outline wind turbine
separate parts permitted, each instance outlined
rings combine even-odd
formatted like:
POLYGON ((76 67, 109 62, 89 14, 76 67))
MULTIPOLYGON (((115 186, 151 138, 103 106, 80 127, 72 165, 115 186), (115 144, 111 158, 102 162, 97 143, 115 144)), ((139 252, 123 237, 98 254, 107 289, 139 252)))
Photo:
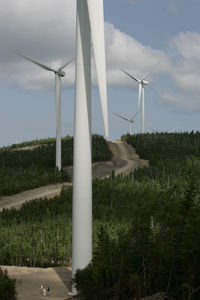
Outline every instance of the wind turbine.
POLYGON ((121 70, 127 75, 134 80, 139 83, 138 98, 138 110, 140 105, 141 93, 142 95, 142 110, 141 127, 141 131, 143 134, 145 129, 144 120, 144 86, 149 84, 149 81, 145 80, 146 78, 160 62, 158 62, 146 73, 142 79, 139 79, 133 76, 124 70, 121 70))
POLYGON ((138 111, 137 113, 133 115, 133 117, 129 119, 118 114, 115 113, 113 114, 120 118, 125 120, 126 121, 130 122, 129 123, 129 131, 131 136, 132 134, 132 126, 135 121, 134 120, 135 116, 140 112, 138 111))
POLYGON ((153 133, 159 133, 157 130, 149 126, 149 129, 151 129, 153 133))
POLYGON ((167 131, 167 133, 171 133, 175 132, 178 128, 179 127, 176 127, 172 129, 167 131))
MULTIPOLYGON (((100 97, 104 123, 105 135, 108 136, 107 94, 106 78, 105 55, 104 25, 103 0, 77 0, 76 42, 76 66, 75 109, 75 116, 74 120, 75 124, 74 141, 73 168, 73 205, 72 238, 72 275, 73 277, 78 269, 83 269, 88 265, 92 258, 92 173, 91 150, 91 37, 93 46, 100 97)), ((72 292, 76 293, 75 287, 72 287, 72 292)))
POLYGON ((50 71, 54 72, 55 76, 55 86, 56 106, 56 168, 58 168, 58 170, 61 170, 61 77, 65 77, 65 72, 62 70, 71 63, 74 59, 74 58, 67 62, 62 66, 58 69, 54 69, 35 60, 19 53, 15 51, 11 51, 13 52, 19 56, 20 56, 31 62, 48 71, 50 71))
MULTIPOLYGON (((170 133, 176 132, 175 131, 179 128, 177 127, 174 128, 170 130, 165 131, 165 132, 170 133)), ((158 133, 160 132, 151 127, 149 127, 153 132, 154 133, 158 133)))

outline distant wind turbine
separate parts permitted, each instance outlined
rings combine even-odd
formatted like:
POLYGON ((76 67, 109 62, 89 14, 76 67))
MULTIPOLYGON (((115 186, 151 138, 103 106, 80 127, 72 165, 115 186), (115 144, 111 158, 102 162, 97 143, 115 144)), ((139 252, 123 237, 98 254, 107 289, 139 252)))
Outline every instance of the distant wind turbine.
POLYGON ((174 128, 170 130, 167 131, 167 133, 171 133, 176 131, 178 128, 177 126, 176 128, 174 128))
POLYGON ((151 129, 153 133, 159 133, 158 130, 155 129, 149 126, 149 129, 151 129))
MULTIPOLYGON (((72 244, 72 275, 73 277, 78 269, 83 269, 88 265, 92 258, 92 187, 91 134, 91 37, 93 46, 100 97, 104 123, 105 135, 108 136, 107 94, 106 77, 105 54, 104 26, 103 5, 103 0, 77 0, 76 42, 76 77, 75 98, 75 113, 74 144, 73 167, 73 199, 72 244)), ((75 286, 71 290, 76 293, 75 286)))
POLYGON ((127 75, 134 80, 139 83, 138 100, 138 110, 140 105, 141 93, 142 95, 142 110, 141 127, 141 131, 143 134, 145 129, 144 120, 144 86, 149 84, 149 81, 145 80, 146 78, 160 62, 159 62, 153 66, 144 76, 142 79, 139 79, 133 76, 124 70, 121 70, 127 75))
MULTIPOLYGON (((176 128, 170 129, 172 130, 168 130, 165 132, 170 133, 175 132, 178 128, 177 126, 176 128)), ((149 127, 153 132, 154 133, 158 133, 160 132, 151 127, 149 127)))
POLYGON ((129 131, 131 136, 132 134, 132 126, 135 121, 134 120, 135 116, 140 112, 138 111, 137 113, 133 115, 133 117, 129 119, 125 117, 115 113, 113 114, 120 118, 125 120, 126 121, 130 122, 129 123, 129 131))
POLYGON ((61 169, 61 77, 65 77, 65 72, 62 70, 71 63, 74 59, 74 58, 67 62, 62 66, 58 69, 54 69, 35 60, 19 53, 15 51, 11 51, 13 52, 19 56, 20 56, 35 64, 44 69, 48 71, 51 71, 55 73, 55 85, 56 105, 56 166, 60 171, 61 169))

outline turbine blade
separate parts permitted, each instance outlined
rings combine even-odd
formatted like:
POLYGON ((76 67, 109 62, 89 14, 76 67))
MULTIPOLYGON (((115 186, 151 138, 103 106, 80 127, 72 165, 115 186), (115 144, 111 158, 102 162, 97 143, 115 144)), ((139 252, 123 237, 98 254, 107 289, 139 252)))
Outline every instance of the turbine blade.
POLYGON ((60 71, 66 67, 68 65, 75 60, 75 56, 74 58, 67 62, 61 67, 59 68, 59 72, 60 71))
POLYGON ((112 113, 118 117, 127 121, 129 122, 132 121, 118 114, 114 113, 112 113))
POLYGON ((139 84, 140 82, 140 80, 134 77, 130 74, 124 70, 122 68, 121 71, 122 71, 126 74, 131 78, 138 82, 139 84))
POLYGON ((170 130, 166 131, 169 133, 171 133, 178 129, 178 127, 174 128, 170 130))
POLYGON ((105 135, 108 136, 108 120, 107 97, 107 90, 106 75, 105 52, 105 48, 104 25, 104 19, 103 4, 103 0, 87 0, 89 17, 90 25, 91 29, 91 33, 93 45, 95 61, 96 65, 97 76, 101 103, 105 131, 105 135))
POLYGON ((160 64, 160 62, 159 62, 155 64, 145 75, 142 79, 143 80, 155 69, 158 64, 160 64))
POLYGON ((46 70, 56 72, 56 70, 52 69, 52 68, 37 61, 26 56, 19 53, 15 51, 11 51, 13 52, 19 56, 20 56, 28 60, 42 68, 46 70))
POLYGON ((157 133, 158 131, 152 128, 152 127, 148 127, 154 132, 152 133, 157 133))
POLYGON ((139 110, 141 98, 141 95, 142 85, 143 84, 139 83, 138 97, 138 110, 139 110))
POLYGON ((134 121, 133 120, 136 116, 141 110, 141 109, 137 111, 130 120, 130 121, 134 121))

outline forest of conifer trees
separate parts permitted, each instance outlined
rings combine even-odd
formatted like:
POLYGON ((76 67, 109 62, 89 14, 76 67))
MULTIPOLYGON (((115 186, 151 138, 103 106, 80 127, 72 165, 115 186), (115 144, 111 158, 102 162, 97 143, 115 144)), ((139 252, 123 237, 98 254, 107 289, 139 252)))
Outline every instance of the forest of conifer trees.
MULTIPOLYGON (((77 272, 74 281, 83 299, 133 299, 151 295, 157 292, 164 292, 168 295, 168 299, 181 300, 200 300, 200 234, 200 133, 169 133, 134 135, 126 135, 121 138, 133 146, 141 158, 149 159, 150 167, 137 170, 126 177, 112 175, 109 179, 94 179, 93 184, 93 259, 91 263, 86 269, 77 272)), ((67 266, 71 258, 71 237, 72 187, 65 187, 62 191, 60 196, 47 200, 37 200, 24 204, 20 210, 4 210, 0 215, 0 264, 43 267, 54 266, 67 266)))

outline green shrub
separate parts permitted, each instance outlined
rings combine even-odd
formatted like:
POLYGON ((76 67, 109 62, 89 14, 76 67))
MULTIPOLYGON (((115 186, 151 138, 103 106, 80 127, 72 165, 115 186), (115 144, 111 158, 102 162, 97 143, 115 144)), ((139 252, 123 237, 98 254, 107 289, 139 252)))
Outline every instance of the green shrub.
POLYGON ((10 279, 8 275, 7 270, 3 271, 0 267, 0 299, 3 300, 15 300, 16 298, 16 280, 14 279, 10 279))

